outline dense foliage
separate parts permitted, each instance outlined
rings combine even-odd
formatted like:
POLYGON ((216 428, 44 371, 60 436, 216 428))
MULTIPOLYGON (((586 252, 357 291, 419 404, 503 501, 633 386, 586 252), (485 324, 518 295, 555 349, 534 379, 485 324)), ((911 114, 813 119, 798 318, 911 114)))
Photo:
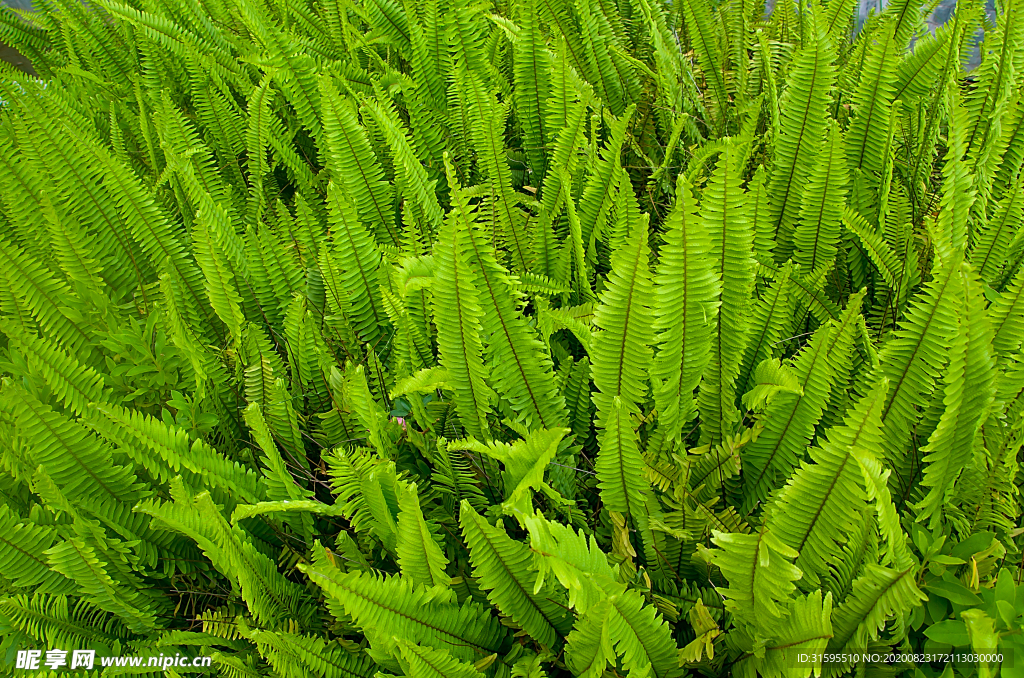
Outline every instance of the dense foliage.
POLYGON ((896 0, 853 35, 853 0, 778 0, 769 19, 758 2, 697 0, 418 0, 36 0, 36 14, 0 9, 0 37, 32 59, 39 81, 0 66, 0 651, 90 648, 121 655, 170 648, 211 656, 221 676, 614 677, 839 675, 1024 676, 1024 598, 1019 468, 1024 437, 1024 0, 1003 0, 970 77, 961 68, 985 17, 981 3, 967 0, 935 35, 924 30, 929 3, 896 0), (816 661, 815 654, 889 651, 1004 653, 1004 661, 915 662, 816 661))

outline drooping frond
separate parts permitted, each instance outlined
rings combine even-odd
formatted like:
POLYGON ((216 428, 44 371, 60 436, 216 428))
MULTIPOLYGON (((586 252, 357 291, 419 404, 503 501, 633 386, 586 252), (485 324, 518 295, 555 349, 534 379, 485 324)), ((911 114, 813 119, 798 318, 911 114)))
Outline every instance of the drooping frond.
POLYGON ((541 645, 555 650, 573 625, 566 608, 550 585, 545 588, 538 578, 533 554, 526 545, 510 538, 503 529, 488 524, 467 502, 463 502, 460 514, 460 521, 477 578, 482 589, 488 592, 488 599, 541 645))
POLYGON ((788 615, 796 580, 802 576, 801 570, 792 564, 798 553, 782 542, 765 527, 753 534, 722 533, 715 531, 712 540, 716 548, 702 550, 706 557, 720 569, 730 585, 721 591, 726 600, 726 608, 746 627, 761 637, 769 636, 774 625, 788 615))
POLYGON ((678 651, 665 623, 658 615, 653 605, 645 605, 642 597, 636 591, 624 591, 620 594, 611 596, 590 608, 579 618, 573 631, 567 639, 567 664, 576 676, 583 678, 596 678, 602 675, 609 662, 613 664, 621 657, 623 667, 628 671, 659 678, 675 678, 685 673, 678 663, 678 651))
POLYGON ((880 449, 880 414, 884 396, 877 390, 864 396, 853 408, 842 425, 831 429, 826 433, 827 439, 809 450, 809 461, 804 461, 775 499, 766 522, 773 533, 783 542, 799 553, 795 564, 805 573, 801 583, 805 588, 817 585, 819 578, 828 574, 830 566, 839 561, 843 544, 857 529, 857 522, 867 505, 865 483, 853 454, 854 447, 880 449))
POLYGON ((6 506, 0 506, 0 564, 5 582, 21 588, 35 587, 37 594, 62 594, 71 593, 77 589, 73 581, 50 569, 45 553, 54 543, 58 536, 52 527, 23 522, 6 506))
POLYGON ((398 643, 403 640, 423 647, 450 651, 454 658, 471 662, 504 648, 506 632, 487 611, 474 602, 467 602, 460 606, 451 600, 449 592, 441 587, 427 588, 415 585, 409 580, 396 576, 381 576, 359 571, 343 573, 331 564, 329 555, 323 547, 317 546, 312 564, 300 566, 354 622, 368 636, 376 660, 393 656, 399 650, 398 643))
POLYGON ((827 652, 862 651, 868 647, 868 642, 877 638, 879 633, 888 620, 903 617, 924 600, 925 596, 918 588, 914 580, 913 569, 899 571, 868 564, 863 575, 857 579, 847 600, 836 608, 833 617, 833 636, 827 647, 827 652))
POLYGON ((452 579, 445 571, 448 561, 441 550, 437 540, 436 528, 427 523, 421 510, 416 485, 410 485, 402 493, 399 499, 399 511, 397 525, 397 541, 396 552, 403 576, 408 578, 418 585, 429 587, 440 585, 448 586, 452 579))
POLYGON ((747 648, 737 661, 734 669, 739 676, 761 675, 768 676, 795 675, 805 678, 821 670, 822 655, 833 634, 832 624, 833 602, 831 592, 823 595, 820 590, 795 599, 791 606, 790 613, 772 639, 755 652, 753 647, 747 648))
POLYGON ((298 678, 311 675, 321 676, 325 678, 370 678, 374 675, 376 666, 365 657, 344 648, 339 644, 326 642, 320 637, 283 632, 276 632, 265 630, 255 630, 250 633, 250 637, 282 678, 298 678))
POLYGON ((399 662, 402 666, 406 676, 413 678, 482 678, 483 674, 476 670, 472 664, 460 661, 454 658, 450 652, 444 649, 431 649, 403 640, 398 642, 399 652, 399 662))

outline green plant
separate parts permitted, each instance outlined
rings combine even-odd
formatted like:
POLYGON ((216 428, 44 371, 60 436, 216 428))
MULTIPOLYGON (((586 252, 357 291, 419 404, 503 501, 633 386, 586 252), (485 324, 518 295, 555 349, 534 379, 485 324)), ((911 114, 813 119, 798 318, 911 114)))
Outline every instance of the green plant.
POLYGON ((211 656, 222 676, 611 677, 706 675, 1024 675, 1024 592, 1018 473, 1024 429, 1024 174, 1024 1, 1004 0, 993 26, 970 0, 933 36, 923 28, 930 5, 896 0, 854 35, 851 0, 779 2, 768 19, 758 3, 630 0, 519 0, 488 3, 313 0, 38 0, 35 14, 0 8, 0 38, 30 57, 41 81, 0 66, 0 647, 9 661, 20 648, 89 648, 120 655, 173 647, 211 656), (818 654, 942 653, 952 648, 1004 654, 1006 662, 825 661, 818 654), (985 24, 982 67, 968 76, 960 65, 985 24))

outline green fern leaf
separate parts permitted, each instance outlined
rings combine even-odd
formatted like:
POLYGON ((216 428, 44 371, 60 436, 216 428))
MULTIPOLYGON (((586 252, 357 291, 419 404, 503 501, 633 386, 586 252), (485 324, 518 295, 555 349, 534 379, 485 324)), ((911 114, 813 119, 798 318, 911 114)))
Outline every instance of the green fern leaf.
POLYGON ((320 94, 323 100, 324 133, 328 166, 332 179, 354 203, 360 220, 373 229, 377 243, 399 245, 398 231, 395 222, 392 190, 385 180, 383 171, 366 136, 366 130, 359 123, 355 112, 349 102, 342 99, 329 78, 323 76, 320 81, 320 94))
POLYGON ((533 555, 527 546, 510 538, 501 527, 491 526, 464 500, 460 513, 460 522, 476 575, 481 587, 488 592, 488 599, 542 646, 555 650, 561 645, 563 638, 571 628, 571 616, 550 587, 544 587, 538 578, 533 555))
POLYGON ((381 264, 381 255, 373 239, 356 214, 351 200, 338 185, 332 183, 328 188, 328 200, 330 207, 329 221, 334 248, 331 257, 336 259, 347 313, 353 328, 364 342, 375 345, 384 331, 386 318, 379 292, 378 271, 381 264))
POLYGON ((597 391, 592 398, 597 410, 596 421, 600 450, 596 466, 603 504, 608 510, 631 514, 640 512, 646 484, 641 474, 643 464, 634 419, 639 413, 647 392, 646 373, 652 354, 650 346, 655 341, 649 304, 653 293, 649 263, 646 219, 630 219, 636 207, 631 191, 625 200, 633 202, 623 214, 627 233, 625 244, 614 251, 611 273, 594 315, 595 332, 591 351, 592 373, 597 391))
POLYGON ((97 556, 94 549, 80 539, 69 539, 50 548, 47 552, 51 568, 79 584, 82 594, 93 604, 122 618, 133 632, 144 634, 156 627, 155 613, 139 590, 132 590, 112 579, 105 565, 97 556))
POLYGON ((794 260, 808 276, 815 277, 821 268, 831 266, 838 250, 841 232, 841 220, 845 203, 847 178, 842 134, 834 123, 826 134, 828 144, 820 153, 815 167, 809 176, 800 211, 800 222, 794 234, 795 255, 794 260))
POLYGON ((67 594, 75 592, 77 588, 72 580, 51 569, 44 552, 50 548, 59 537, 56 530, 52 527, 24 522, 5 505, 0 505, 0 567, 5 581, 19 588, 32 588, 37 596, 43 594, 67 594))
POLYGON ((546 143, 555 136, 546 129, 542 107, 548 97, 550 88, 550 58, 541 34, 539 18, 535 1, 524 2, 521 10, 520 25, 521 31, 514 55, 516 85, 514 91, 517 113, 525 134, 525 148, 531 164, 531 183, 541 186, 547 173, 546 143))
POLYGON ((627 590, 607 598, 588 609, 578 620, 574 630, 567 640, 567 664, 573 674, 582 678, 601 676, 608 663, 615 663, 616 656, 621 657, 623 666, 628 672, 660 678, 675 678, 686 673, 678 664, 678 650, 667 625, 656 613, 654 606, 645 604, 642 597, 637 591, 627 590))
POLYGON ((712 539, 717 548, 711 549, 700 548, 707 559, 720 568, 730 586, 720 591, 726 600, 725 605, 735 618, 761 637, 771 637, 775 625, 788 615, 796 580, 802 576, 802 571, 791 563, 799 554, 786 545, 766 529, 753 534, 730 534, 714 531, 712 539))
POLYGON ((494 617, 476 603, 468 602, 460 606, 451 601, 451 592, 441 587, 427 588, 412 585, 411 581, 396 577, 382 577, 364 572, 343 573, 331 564, 326 550, 318 544, 314 550, 314 562, 298 566, 335 601, 339 611, 343 610, 367 636, 373 649, 372 656, 378 661, 385 660, 399 651, 398 644, 403 640, 427 648, 450 651, 453 657, 461 661, 476 661, 480 656, 502 651, 506 644, 506 634, 494 617))
POLYGON ((944 378, 945 386, 943 402, 945 408, 937 426, 922 451, 924 468, 921 485, 928 488, 927 493, 915 507, 918 522, 928 519, 933 528, 938 525, 942 507, 948 503, 954 479, 972 457, 978 444, 977 438, 996 396, 996 363, 991 349, 993 334, 984 307, 980 285, 970 270, 963 270, 963 301, 959 331, 950 348, 950 362, 944 378))
MULTIPOLYGON (((861 652, 868 647, 868 642, 877 638, 879 633, 889 619, 903 617, 927 598, 915 585, 913 569, 897 571, 868 563, 863 575, 854 582, 852 591, 846 601, 835 609, 832 622, 834 634, 827 647, 827 652, 861 652)), ((844 668, 842 663, 835 668, 844 668)))
POLYGON ((712 176, 701 206, 701 217, 712 242, 711 254, 716 274, 722 279, 722 293, 717 330, 712 339, 712 356, 703 377, 698 398, 701 426, 701 443, 713 444, 732 434, 739 421, 734 382, 748 341, 748 317, 754 280, 754 261, 752 257, 754 238, 752 225, 749 220, 747 195, 742 191, 736 150, 731 144, 726 147, 712 176))
POLYGON ((858 529, 857 520, 867 507, 867 496, 859 467, 852 455, 854 447, 880 449, 880 414, 885 396, 876 391, 865 395, 853 408, 841 426, 829 429, 827 439, 809 450, 810 461, 804 461, 775 499, 766 522, 780 540, 799 553, 796 563, 804 573, 803 584, 806 588, 817 586, 820 578, 829 574, 829 566, 841 559, 841 545, 858 529))
POLYGON ((262 656, 266 657, 277 673, 284 678, 298 678, 313 675, 324 678, 372 678, 377 667, 364 656, 358 655, 345 649, 339 644, 325 642, 321 637, 263 630, 253 630, 248 637, 255 642, 262 656))
POLYGON ((471 664, 457 660, 446 649, 431 649, 401 639, 398 643, 400 661, 404 674, 410 678, 484 678, 482 674, 471 664))
POLYGON ((399 511, 397 525, 397 542, 396 553, 403 577, 407 577, 416 584, 428 587, 450 585, 452 579, 445 571, 448 561, 437 542, 436 528, 426 522, 421 509, 416 485, 413 484, 404 489, 399 499, 399 511))
POLYGON ((762 676, 794 676, 805 678, 811 675, 820 675, 822 661, 821 656, 832 636, 832 593, 823 594, 820 590, 794 600, 790 609, 790 613, 772 639, 755 653, 752 642, 733 666, 738 676, 753 675, 753 671, 762 676))
POLYGON ((951 339, 956 336, 956 300, 959 296, 960 282, 958 261, 955 257, 934 273, 934 279, 917 296, 916 301, 909 309, 895 337, 886 344, 879 356, 880 365, 862 380, 865 385, 874 382, 880 376, 886 376, 892 386, 882 413, 884 427, 883 444, 886 458, 893 460, 902 459, 914 424, 919 418, 918 405, 931 394, 935 382, 946 360, 951 339))
POLYGON ((721 283, 708 256, 711 251, 711 241, 696 213, 696 203, 683 173, 677 179, 675 205, 667 220, 667 231, 659 255, 659 262, 654 292, 655 329, 659 346, 650 373, 660 426, 668 439, 678 440, 682 429, 692 418, 695 408, 693 394, 710 356, 710 343, 720 304, 721 283))
MULTIPOLYGON (((489 337, 487 353, 492 382, 527 428, 558 428, 565 420, 564 402, 557 393, 550 366, 550 358, 534 329, 528 326, 516 303, 518 299, 508 270, 497 261, 495 249, 486 234, 469 215, 467 206, 459 208, 452 221, 452 227, 461 242, 468 261, 473 267, 471 275, 476 287, 483 312, 482 329, 489 337)), ((454 194, 460 190, 449 166, 449 178, 454 194)))
POLYGON ((435 244, 436 280, 433 286, 433 314, 438 334, 438 349, 442 366, 448 371, 453 385, 453 398, 462 424, 470 435, 486 440, 489 436, 487 417, 494 394, 486 381, 483 359, 483 312, 480 305, 480 295, 467 259, 465 232, 471 228, 476 212, 471 210, 467 196, 459 190, 453 190, 453 205, 435 244))
POLYGON ((832 51, 826 36, 812 23, 814 33, 794 58, 781 103, 780 127, 775 143, 775 161, 767 191, 774 236, 787 254, 791 250, 792 232, 799 220, 803 194, 825 135, 830 90, 835 80, 832 51))

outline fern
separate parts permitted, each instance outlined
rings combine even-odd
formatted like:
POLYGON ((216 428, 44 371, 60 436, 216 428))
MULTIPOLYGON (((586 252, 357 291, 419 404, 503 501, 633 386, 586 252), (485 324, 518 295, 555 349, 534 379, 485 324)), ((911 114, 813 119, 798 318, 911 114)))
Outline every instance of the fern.
POLYGON ((711 236, 713 269, 722 281, 721 303, 717 328, 712 340, 712 355, 702 381, 698 402, 702 422, 701 439, 703 443, 717 443, 732 433, 739 420, 734 383, 748 339, 748 316, 751 290, 755 281, 752 254, 754 237, 748 214, 748 195, 741 189, 735 148, 731 144, 726 146, 713 175, 701 208, 701 217, 705 227, 711 236))
POLYGON ((628 234, 614 261, 607 289, 595 311, 594 325, 600 330, 594 335, 592 353, 592 373, 598 393, 592 398, 597 410, 595 423, 600 430, 598 436, 601 451, 596 466, 604 503, 611 510, 632 514, 639 510, 644 490, 639 442, 633 421, 647 392, 643 368, 651 359, 653 336, 651 331, 649 299, 652 291, 646 244, 646 222, 636 218, 635 205, 630 205, 628 196, 619 217, 628 234))
MULTIPOLYGON (((545 0, 469 4, 442 0, 192 0, 157 2, 38 0, 33 11, 0 10, 0 39, 31 59, 38 78, 0 65, 0 650, 82 647, 112 656, 182 646, 210 655, 224 676, 567 678, 711 676, 930 675, 943 666, 876 665, 855 656, 934 653, 944 643, 1007 655, 1021 649, 1020 466, 1024 433, 1024 230, 1021 0, 962 4, 941 29, 929 31, 936 3, 896 0, 857 26, 853 0, 774 3, 769 16, 755 1, 545 0), (980 67, 967 71, 981 29, 980 67)), ((996 666, 953 663, 949 676, 994 675, 996 666)))

